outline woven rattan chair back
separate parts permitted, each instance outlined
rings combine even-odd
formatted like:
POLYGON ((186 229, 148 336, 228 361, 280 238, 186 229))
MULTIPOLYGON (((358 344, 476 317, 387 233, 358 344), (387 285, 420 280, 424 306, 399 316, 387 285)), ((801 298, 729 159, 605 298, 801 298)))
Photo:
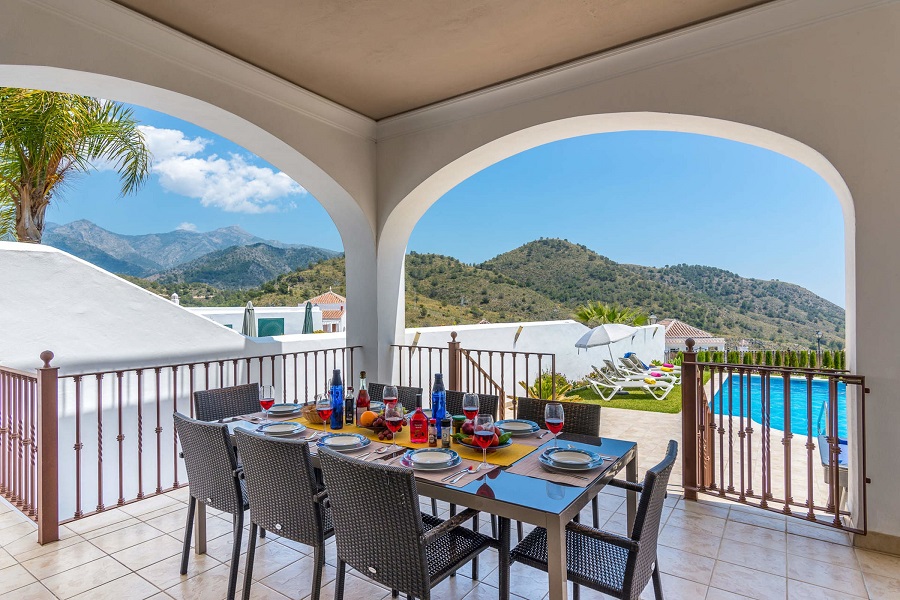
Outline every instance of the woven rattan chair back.
MULTIPOLYGON (((498 418, 499 400, 498 395, 478 394, 480 402, 479 412, 491 414, 495 420, 498 418)), ((447 390, 446 394, 447 410, 448 415, 463 415, 462 405, 464 392, 447 390)))
POLYGON ((245 384, 231 387, 198 391, 194 392, 193 397, 196 419, 203 421, 213 421, 257 412, 261 410, 259 404, 259 384, 245 384))
POLYGON ((369 463, 341 455, 328 449, 320 449, 319 455, 334 522, 338 557, 366 576, 392 589, 399 590, 418 598, 429 597, 430 577, 423 539, 424 530, 413 471, 398 467, 369 463))
MULTIPOLYGON (((407 412, 414 412, 416 405, 416 395, 422 393, 423 388, 419 387, 397 386, 398 392, 398 400, 407 412)), ((383 391, 387 384, 375 383, 369 383, 368 386, 370 401, 375 402, 383 402, 383 391)), ((427 408, 428 402, 423 397, 423 406, 427 408)))
POLYGON ((244 472, 248 497, 251 507, 251 522, 280 536, 312 546, 323 543, 325 535, 325 517, 322 506, 313 499, 319 491, 310 457, 308 444, 302 441, 272 439, 236 428, 235 437, 244 472))
MULTIPOLYGON (((600 432, 600 414, 601 406, 596 404, 577 402, 561 402, 564 408, 564 425, 563 432, 585 435, 598 436, 600 432)), ((551 400, 519 397, 516 399, 517 407, 516 418, 534 421, 542 428, 546 427, 544 419, 545 407, 551 400)))
POLYGON ((639 550, 631 553, 627 561, 624 583, 624 597, 637 597, 648 583, 653 572, 654 564, 657 558, 657 542, 661 517, 669 478, 677 456, 678 444, 673 440, 669 440, 666 456, 660 463, 647 471, 644 480, 631 538, 640 542, 639 550))
POLYGON ((176 412, 174 416, 174 424, 181 446, 189 484, 189 494, 200 502, 218 510, 233 514, 245 510, 246 501, 242 486, 235 474, 237 467, 236 456, 230 438, 227 425, 195 420, 176 412))

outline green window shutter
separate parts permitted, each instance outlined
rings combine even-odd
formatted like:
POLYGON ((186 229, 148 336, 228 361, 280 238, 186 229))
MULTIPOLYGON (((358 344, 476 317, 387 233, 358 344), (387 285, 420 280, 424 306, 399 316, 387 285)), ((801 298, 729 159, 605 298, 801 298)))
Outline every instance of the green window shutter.
POLYGON ((284 324, 284 318, 258 318, 258 336, 263 337, 284 335, 285 331, 284 324))

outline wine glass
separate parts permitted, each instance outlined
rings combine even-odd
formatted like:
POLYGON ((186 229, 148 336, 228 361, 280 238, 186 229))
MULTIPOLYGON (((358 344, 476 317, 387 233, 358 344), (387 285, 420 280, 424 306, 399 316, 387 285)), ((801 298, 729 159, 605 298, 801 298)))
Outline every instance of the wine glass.
POLYGON ((555 446, 558 447, 558 433, 562 430, 564 423, 564 414, 563 405, 558 402, 551 402, 546 404, 545 409, 545 423, 548 430, 553 433, 555 446))
POLYGON ((329 422, 333 409, 331 399, 329 394, 321 394, 316 396, 316 408, 318 415, 323 421, 325 426, 330 427, 329 422))
POLYGON ((392 434, 392 445, 390 448, 391 453, 398 448, 396 441, 396 435, 402 427, 403 419, 403 415, 402 406, 398 404, 396 400, 390 403, 386 402, 384 412, 384 419, 388 429, 392 434))
POLYGON ((386 407, 391 404, 396 404, 398 400, 398 391, 397 386, 389 385, 384 387, 382 399, 386 407))
POLYGON ((268 385, 259 385, 259 402, 261 407, 265 413, 265 422, 269 423, 269 411, 275 402, 274 386, 268 385))
POLYGON ((471 393, 467 393, 463 395, 462 405, 463 411, 467 420, 472 421, 478 415, 480 407, 480 399, 478 394, 471 393))
POLYGON ((490 446, 494 438, 494 422, 491 414, 480 413, 475 416, 474 423, 474 441, 483 451, 483 459, 482 466, 486 466, 486 448, 490 446))

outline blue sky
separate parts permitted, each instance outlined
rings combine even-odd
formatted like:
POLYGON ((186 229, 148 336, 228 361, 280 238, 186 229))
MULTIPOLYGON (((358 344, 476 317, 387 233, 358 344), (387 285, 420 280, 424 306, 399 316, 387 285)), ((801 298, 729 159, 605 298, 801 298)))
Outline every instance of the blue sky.
MULTIPOLYGON (((682 263, 712 265, 749 277, 795 282, 840 305, 844 306, 844 258, 843 219, 838 201, 826 183, 809 169, 779 154, 735 142, 697 135, 663 132, 625 132, 580 137, 549 144, 509 158, 469 178, 438 200, 415 227, 408 249, 447 254, 469 263, 477 263, 540 237, 557 237, 580 243, 618 262, 659 266, 682 263)), ((260 237, 342 250, 341 240, 329 216, 312 196, 270 165, 223 138, 185 122, 135 106, 158 160, 151 180, 138 195, 118 199, 118 182, 111 172, 92 173, 75 182, 49 210, 47 219, 61 224, 84 217, 114 232, 132 234, 168 231, 181 227, 204 231, 235 224, 260 237)))

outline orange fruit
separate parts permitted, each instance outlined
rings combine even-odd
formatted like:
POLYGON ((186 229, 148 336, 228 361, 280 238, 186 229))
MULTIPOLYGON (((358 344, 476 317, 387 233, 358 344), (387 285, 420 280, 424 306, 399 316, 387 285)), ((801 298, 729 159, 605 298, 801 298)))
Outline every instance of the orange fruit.
POLYGON ((364 411, 360 416, 359 421, 359 425, 363 427, 371 427, 379 415, 372 411, 364 411))

